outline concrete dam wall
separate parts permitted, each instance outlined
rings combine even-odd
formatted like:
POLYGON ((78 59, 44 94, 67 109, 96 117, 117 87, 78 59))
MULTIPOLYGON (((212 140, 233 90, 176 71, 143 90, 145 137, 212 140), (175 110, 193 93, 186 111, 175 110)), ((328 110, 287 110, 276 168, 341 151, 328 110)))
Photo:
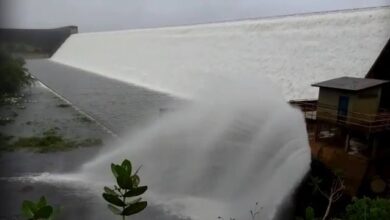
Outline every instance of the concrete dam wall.
POLYGON ((340 76, 364 77, 384 47, 390 35, 390 7, 364 9, 280 17, 254 20, 176 27, 79 34, 72 35, 62 46, 53 57, 53 61, 140 86, 178 96, 187 97, 195 96, 205 88, 216 83, 234 81, 242 77, 265 77, 270 79, 281 91, 286 100, 295 99, 308 99, 317 97, 317 89, 310 87, 312 83, 340 76))

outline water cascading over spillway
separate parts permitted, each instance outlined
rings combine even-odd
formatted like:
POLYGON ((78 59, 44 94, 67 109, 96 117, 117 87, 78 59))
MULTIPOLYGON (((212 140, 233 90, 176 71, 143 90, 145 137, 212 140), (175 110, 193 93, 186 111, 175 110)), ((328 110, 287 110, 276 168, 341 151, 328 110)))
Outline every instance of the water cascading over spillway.
POLYGON ((267 80, 241 77, 234 80, 224 80, 214 84, 213 88, 206 89, 187 105, 165 115, 158 121, 127 137, 123 144, 114 150, 110 149, 83 166, 79 175, 89 181, 98 182, 112 182, 109 166, 111 162, 119 162, 126 158, 130 159, 136 167, 142 165, 140 173, 141 183, 150 186, 146 196, 150 203, 162 205, 174 214, 200 220, 215 219, 219 216, 226 218, 250 219, 249 210, 253 208, 257 201, 261 210, 257 219, 272 219, 280 206, 290 195, 309 168, 310 154, 304 121, 301 113, 287 104, 279 93, 270 86, 267 80))
POLYGON ((217 79, 229 75, 233 76, 245 74, 266 76, 279 86, 286 100, 297 99, 313 99, 318 97, 318 89, 311 87, 311 84, 342 76, 364 77, 389 39, 390 32, 390 7, 374 8, 290 16, 272 18, 189 26, 89 33, 71 35, 51 59, 52 61, 89 71, 107 77, 182 97, 191 97, 205 86, 212 86, 209 79, 217 79))

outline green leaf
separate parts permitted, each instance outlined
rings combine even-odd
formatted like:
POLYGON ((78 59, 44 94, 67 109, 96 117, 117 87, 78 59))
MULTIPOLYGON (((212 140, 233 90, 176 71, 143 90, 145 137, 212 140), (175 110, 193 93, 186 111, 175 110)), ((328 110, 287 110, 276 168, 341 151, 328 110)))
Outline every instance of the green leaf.
POLYGON ((61 208, 59 207, 53 207, 53 213, 50 218, 47 219, 50 220, 58 219, 59 213, 60 215, 61 208))
POLYGON ((146 191, 148 187, 146 186, 142 186, 137 188, 136 188, 129 191, 124 194, 125 197, 131 197, 138 196, 142 194, 146 191))
POLYGON ((117 215, 121 215, 121 210, 114 206, 110 204, 108 204, 108 208, 113 214, 117 215))
POLYGON ((34 214, 36 210, 35 205, 33 202, 26 200, 24 202, 23 200, 22 207, 22 212, 25 217, 29 219, 34 217, 34 214))
POLYGON ((129 175, 128 175, 124 167, 123 167, 119 165, 114 165, 115 172, 116 172, 118 176, 117 175, 117 179, 119 176, 131 176, 129 175))
POLYGON ((116 165, 115 164, 111 163, 111 170, 113 174, 115 177, 116 179, 119 175, 116 171, 116 167, 115 169, 116 165))
POLYGON ((121 165, 125 170, 128 176, 129 175, 130 177, 132 170, 132 166, 130 161, 126 159, 122 162, 122 165, 121 165))
POLYGON ((119 175, 117 179, 117 183, 121 188, 126 189, 133 189, 133 184, 130 176, 124 175, 119 175))
POLYGON ((140 182, 140 179, 138 175, 134 175, 131 177, 133 184, 133 188, 137 188, 140 182))
POLYGON ((114 190, 106 186, 105 185, 104 190, 107 194, 116 195, 114 196, 119 196, 114 190))
POLYGON ((308 206, 305 210, 305 219, 308 220, 313 220, 315 219, 315 215, 314 210, 313 208, 309 206, 309 208, 308 206))
POLYGON ((130 205, 123 210, 122 215, 123 215, 127 216, 135 214, 140 212, 147 207, 147 202, 145 201, 141 202, 140 202, 133 204, 130 205))
POLYGON ((47 205, 47 201, 45 197, 43 196, 42 196, 36 205, 37 209, 39 209, 47 205))
POLYGON ((39 219, 43 219, 41 218, 45 219, 49 218, 52 214, 53 212, 53 208, 51 206, 47 205, 41 208, 35 213, 34 218, 39 219))
POLYGON ((103 193, 103 198, 108 202, 114 205, 122 207, 126 206, 126 204, 116 196, 111 194, 105 193, 103 193))

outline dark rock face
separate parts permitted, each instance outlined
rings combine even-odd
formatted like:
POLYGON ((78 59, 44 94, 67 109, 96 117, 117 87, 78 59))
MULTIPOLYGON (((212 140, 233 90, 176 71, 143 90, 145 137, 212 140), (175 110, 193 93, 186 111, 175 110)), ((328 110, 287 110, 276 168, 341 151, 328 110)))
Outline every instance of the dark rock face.
MULTIPOLYGON (((390 66, 390 38, 380 54, 368 73, 367 72, 366 78, 370 78, 386 80, 390 80, 390 76, 389 72, 390 66)), ((389 109, 390 107, 390 102, 385 100, 390 100, 390 83, 388 83, 386 87, 385 86, 382 92, 382 98, 381 107, 389 109)))

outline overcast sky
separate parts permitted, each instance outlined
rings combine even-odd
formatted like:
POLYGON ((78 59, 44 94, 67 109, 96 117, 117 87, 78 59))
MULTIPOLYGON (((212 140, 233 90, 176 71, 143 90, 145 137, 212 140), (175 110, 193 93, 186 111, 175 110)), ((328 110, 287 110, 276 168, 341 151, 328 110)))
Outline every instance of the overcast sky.
POLYGON ((69 25, 78 25, 81 32, 128 29, 133 28, 153 27, 212 22, 281 15, 311 12, 358 8, 381 6, 386 5, 390 5, 390 0, 0 0, 1 14, 1 21, 0 26, 4 27, 25 28, 48 28, 69 25))

